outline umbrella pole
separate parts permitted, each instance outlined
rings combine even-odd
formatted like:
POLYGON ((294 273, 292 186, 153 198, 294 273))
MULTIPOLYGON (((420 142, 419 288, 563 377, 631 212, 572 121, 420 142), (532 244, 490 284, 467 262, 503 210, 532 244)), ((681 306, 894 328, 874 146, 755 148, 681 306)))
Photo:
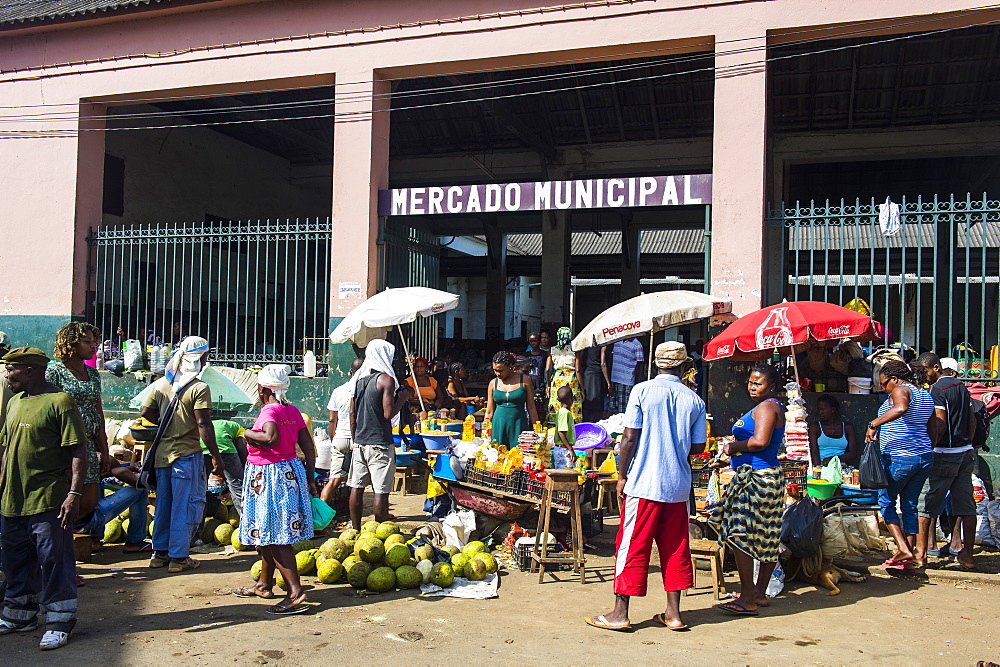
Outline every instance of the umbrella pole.
POLYGON ((647 380, 652 379, 652 369, 654 353, 654 341, 655 329, 650 331, 650 339, 648 359, 647 370, 647 380))
POLYGON ((411 377, 414 377, 414 385, 416 388, 416 392, 421 408, 421 412, 425 412, 426 409, 415 378, 412 361, 406 344, 405 338, 401 329, 401 326, 397 324, 397 328, 404 351, 404 355, 407 361, 408 366, 411 373, 411 377))

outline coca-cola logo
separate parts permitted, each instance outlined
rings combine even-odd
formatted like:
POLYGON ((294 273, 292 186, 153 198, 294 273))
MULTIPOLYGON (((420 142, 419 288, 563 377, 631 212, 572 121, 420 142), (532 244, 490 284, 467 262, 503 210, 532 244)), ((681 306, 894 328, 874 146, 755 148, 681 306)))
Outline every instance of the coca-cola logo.
POLYGON ((767 317, 755 331, 755 340, 757 349, 763 349, 792 346, 793 342, 793 334, 787 313, 789 309, 785 307, 772 310, 767 317))
POLYGON ((839 327, 829 327, 826 334, 830 337, 845 336, 849 336, 851 333, 851 327, 848 325, 844 325, 839 327))
POLYGON ((732 352, 732 344, 727 344, 718 347, 716 352, 720 355, 726 355, 732 352))
POLYGON ((615 325, 602 329, 602 335, 606 337, 612 336, 617 334, 636 329, 640 327, 640 321, 631 322, 615 325))

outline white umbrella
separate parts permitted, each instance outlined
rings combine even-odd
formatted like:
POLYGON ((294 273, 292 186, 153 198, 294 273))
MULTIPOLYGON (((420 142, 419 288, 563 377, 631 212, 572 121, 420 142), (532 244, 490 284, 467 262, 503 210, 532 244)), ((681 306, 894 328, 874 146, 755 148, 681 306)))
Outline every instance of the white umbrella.
MULTIPOLYGON (((409 355, 400 325, 415 321, 418 317, 435 315, 458 307, 459 295, 424 287, 390 288, 373 296, 362 303, 349 313, 330 335, 331 343, 339 344, 351 341, 362 347, 366 346, 371 340, 384 338, 390 328, 394 326, 398 328, 406 356, 409 363, 409 355)), ((423 410, 423 402, 418 390, 417 394, 423 410)))
POLYGON ((717 315, 731 312, 731 301, 702 293, 684 290, 671 290, 639 295, 608 308, 581 330, 572 342, 572 350, 577 351, 594 346, 603 346, 621 340, 687 324, 717 315))

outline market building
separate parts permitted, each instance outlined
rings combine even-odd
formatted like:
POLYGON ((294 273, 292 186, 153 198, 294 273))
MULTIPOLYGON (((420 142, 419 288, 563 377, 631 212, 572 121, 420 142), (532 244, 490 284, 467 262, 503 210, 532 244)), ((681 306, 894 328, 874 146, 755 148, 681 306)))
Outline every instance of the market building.
MULTIPOLYGON (((921 348, 967 346, 985 361, 998 341, 999 206, 993 198, 1000 176, 1000 66, 995 61, 1000 10, 958 0, 814 3, 787 0, 691 3, 675 0, 606 0, 555 6, 530 2, 350 3, 313 1, 54 0, 47 3, 0 2, 0 189, 5 287, 0 325, 16 342, 47 345, 58 325, 70 318, 90 318, 111 334, 165 341, 194 331, 212 337, 219 359, 228 363, 297 362, 306 348, 325 352, 325 335, 357 303, 385 286, 424 285, 460 291, 464 307, 414 333, 420 352, 435 352, 439 337, 489 345, 543 326, 579 325, 611 303, 643 291, 684 287, 730 298, 738 315, 787 297, 845 303, 860 296, 901 342, 921 348), (901 233, 882 233, 878 205, 889 199, 901 205, 901 233)), ((332 350, 330 366, 340 369, 351 350, 332 350)))

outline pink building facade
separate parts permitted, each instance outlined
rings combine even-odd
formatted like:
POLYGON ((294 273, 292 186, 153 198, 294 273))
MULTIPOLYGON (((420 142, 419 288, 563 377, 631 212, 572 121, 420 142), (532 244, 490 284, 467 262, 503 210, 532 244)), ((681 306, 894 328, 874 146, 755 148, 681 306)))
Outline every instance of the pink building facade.
MULTIPOLYGON (((45 342, 59 323, 86 316, 94 290, 88 232, 106 223, 104 157, 120 138, 103 130, 107 111, 152 100, 238 96, 267 90, 324 87, 334 90, 330 167, 312 177, 328 181, 306 208, 332 217, 331 286, 359 284, 358 290, 331 290, 329 315, 333 323, 379 287, 378 192, 390 187, 390 110, 396 81, 486 70, 524 70, 550 63, 589 63, 709 52, 713 68, 709 140, 644 142, 633 150, 648 156, 635 166, 601 153, 606 164, 619 164, 623 175, 639 175, 658 164, 660 173, 712 173, 711 248, 706 291, 732 300, 738 313, 747 313, 781 296, 780 243, 766 225, 766 207, 787 197, 789 166, 794 163, 928 157, 994 151, 1000 131, 986 121, 936 127, 929 123, 883 130, 807 131, 777 136, 769 132, 769 70, 781 61, 766 56, 775 48, 809 39, 819 52, 828 41, 857 38, 875 41, 912 33, 971 29, 1000 19, 1000 10, 981 11, 965 0, 866 2, 623 0, 546 5, 528 0, 485 2, 360 2, 309 0, 257 1, 225 0, 210 2, 161 2, 56 18, 4 23, 0 32, 0 248, 4 276, 0 328, 12 334, 14 344, 45 342)), ((566 269, 558 260, 541 264, 541 322, 565 320, 566 269)), ((555 214, 543 240, 549 258, 565 258, 567 242, 556 234, 565 221, 555 214)), ((563 155, 549 165, 551 181, 577 177, 586 170, 558 167, 571 161, 563 155)), ((397 170, 430 173, 437 163, 401 160, 397 170)), ((822 72, 812 74, 811 100, 822 99, 822 72)), ((176 166, 155 179, 183 178, 176 166)), ((476 182, 466 174, 455 182, 476 182)))

